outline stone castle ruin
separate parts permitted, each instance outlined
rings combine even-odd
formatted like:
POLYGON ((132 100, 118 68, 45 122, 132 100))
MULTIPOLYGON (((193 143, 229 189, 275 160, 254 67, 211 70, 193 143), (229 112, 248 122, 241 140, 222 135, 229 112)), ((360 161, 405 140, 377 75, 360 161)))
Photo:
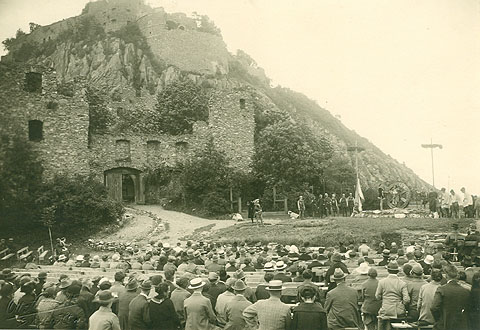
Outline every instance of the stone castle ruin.
MULTIPOLYGON (((0 68, 3 75, 0 85, 0 129, 3 140, 15 135, 24 136, 39 153, 45 168, 45 176, 50 177, 56 174, 92 174, 105 184, 111 197, 116 199, 141 203, 145 203, 144 173, 163 165, 173 165, 186 159, 212 139, 217 149, 224 151, 233 168, 242 171, 249 171, 254 146, 254 120, 253 109, 247 92, 236 89, 216 91, 209 96, 209 122, 195 122, 192 134, 173 135, 130 132, 107 132, 91 133, 90 126, 89 106, 85 96, 85 80, 76 79, 72 89, 74 93, 67 96, 60 93, 55 71, 50 68, 13 66, 4 67, 0 62, 0 68)), ((136 106, 153 107, 155 97, 148 94, 143 97, 137 97, 133 89, 124 89, 123 101, 110 101, 108 106, 113 109, 121 103, 121 111, 127 111, 136 106)))

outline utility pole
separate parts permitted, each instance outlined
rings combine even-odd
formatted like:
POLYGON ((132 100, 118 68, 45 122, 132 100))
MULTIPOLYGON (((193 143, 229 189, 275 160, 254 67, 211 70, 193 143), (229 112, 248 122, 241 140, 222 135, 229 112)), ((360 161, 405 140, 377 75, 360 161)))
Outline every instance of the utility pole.
POLYGON ((433 142, 431 138, 430 144, 422 144, 421 147, 424 148, 430 149, 431 157, 432 176, 432 184, 435 189, 434 169, 434 164, 433 149, 436 148, 442 149, 444 147, 440 144, 433 144, 433 142))
POLYGON ((347 151, 355 151, 355 164, 356 176, 357 180, 359 178, 358 161, 358 153, 359 151, 363 151, 365 150, 363 147, 359 147, 357 141, 356 141, 354 146, 347 147, 347 151))

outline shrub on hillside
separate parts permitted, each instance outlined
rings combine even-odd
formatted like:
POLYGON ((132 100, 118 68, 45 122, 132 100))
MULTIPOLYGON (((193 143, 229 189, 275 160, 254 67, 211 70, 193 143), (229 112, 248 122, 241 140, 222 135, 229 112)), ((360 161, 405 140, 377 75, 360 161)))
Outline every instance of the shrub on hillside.
POLYGON ((38 153, 32 148, 30 143, 19 137, 15 137, 12 139, 6 137, 1 139, 0 145, 0 221, 2 228, 6 228, 10 226, 16 226, 21 227, 27 224, 38 215, 38 211, 35 206, 35 197, 43 190, 42 181, 43 168, 38 153))
POLYGON ((193 123, 197 121, 207 121, 209 113, 208 106, 208 100, 205 92, 201 87, 197 85, 190 79, 186 78, 182 78, 166 86, 158 95, 156 113, 152 120, 154 120, 156 125, 161 132, 168 134, 177 135, 187 133, 192 133, 193 127, 193 123))
POLYGON ((52 180, 45 184, 42 192, 37 200, 37 205, 43 210, 48 209, 53 210, 53 223, 52 228, 62 233, 67 232, 72 233, 76 231, 92 230, 108 224, 113 223, 122 216, 124 209, 120 202, 114 201, 108 197, 105 186, 91 177, 77 176, 73 177, 57 176, 52 180))

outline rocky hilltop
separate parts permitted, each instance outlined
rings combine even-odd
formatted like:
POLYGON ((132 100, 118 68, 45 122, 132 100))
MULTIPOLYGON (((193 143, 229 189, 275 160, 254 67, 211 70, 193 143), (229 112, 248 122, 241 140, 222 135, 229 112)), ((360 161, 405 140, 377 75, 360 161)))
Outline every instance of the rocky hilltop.
POLYGON ((157 94, 163 91, 167 86, 181 77, 186 77, 212 94, 217 94, 224 90, 241 90, 254 100, 255 115, 270 113, 284 113, 293 121, 306 126, 315 134, 329 141, 338 155, 353 162, 353 156, 346 148, 356 143, 366 150, 359 154, 360 177, 364 186, 373 188, 390 181, 402 181, 415 190, 425 190, 430 187, 410 169, 387 155, 370 142, 345 126, 328 111, 303 95, 281 87, 272 88, 266 75, 251 57, 242 51, 232 54, 228 52, 219 30, 206 16, 189 16, 179 13, 167 13, 161 8, 151 8, 139 0, 105 0, 89 3, 79 16, 66 19, 48 26, 35 26, 29 34, 18 34, 4 43, 10 52, 2 58, 2 63, 22 62, 32 66, 39 65, 49 67, 55 71, 59 86, 67 86, 73 80, 81 77, 90 85, 103 92, 107 100, 109 110, 114 116, 132 119, 132 125, 112 124, 105 129, 127 130, 144 133, 149 128, 135 118, 148 117, 148 111, 155 106, 157 94))

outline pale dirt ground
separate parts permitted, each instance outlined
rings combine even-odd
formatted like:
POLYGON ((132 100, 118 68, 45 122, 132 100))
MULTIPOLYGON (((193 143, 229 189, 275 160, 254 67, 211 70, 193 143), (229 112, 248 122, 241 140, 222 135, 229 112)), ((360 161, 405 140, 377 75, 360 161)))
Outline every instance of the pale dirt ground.
POLYGON ((98 234, 95 238, 106 241, 121 242, 127 242, 136 241, 146 243, 152 240, 166 242, 171 244, 175 244, 179 241, 185 241, 184 236, 190 236, 198 228, 209 226, 206 231, 212 231, 230 226, 236 223, 232 220, 211 220, 190 215, 180 212, 165 210, 160 205, 134 205, 133 208, 127 208, 126 212, 134 215, 134 218, 130 220, 119 230, 111 234, 103 232, 98 234))

